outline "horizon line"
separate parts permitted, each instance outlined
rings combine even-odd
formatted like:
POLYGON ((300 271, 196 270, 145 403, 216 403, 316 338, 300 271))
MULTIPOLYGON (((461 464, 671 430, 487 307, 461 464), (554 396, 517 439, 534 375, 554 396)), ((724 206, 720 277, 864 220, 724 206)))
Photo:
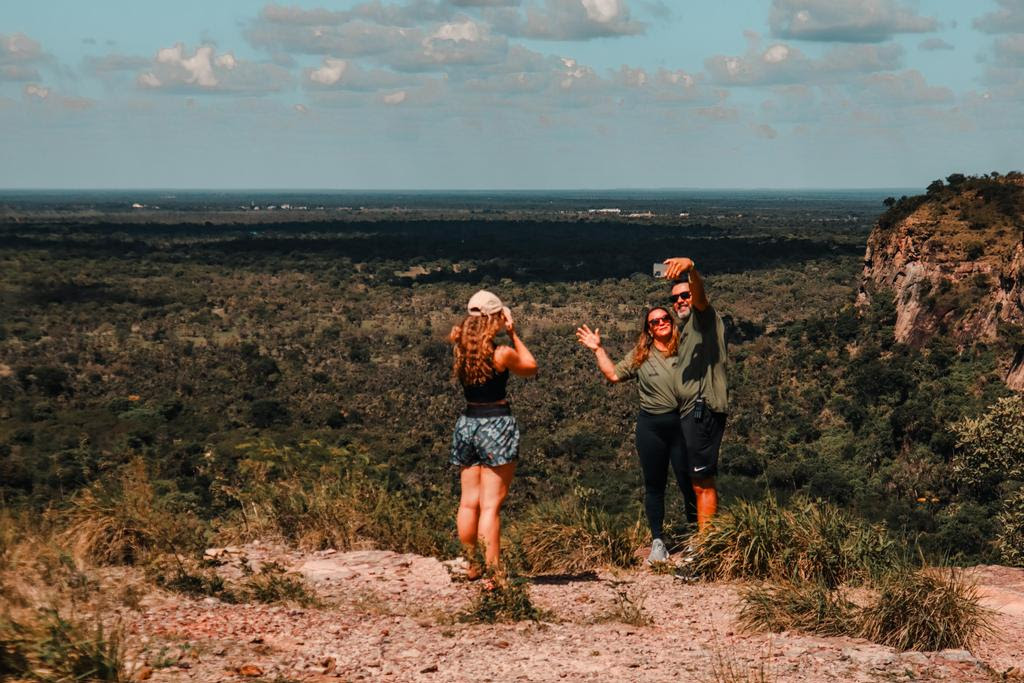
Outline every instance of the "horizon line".
POLYGON ((512 188, 503 187, 483 188, 340 188, 284 187, 215 188, 203 187, 112 187, 108 188, 88 187, 1 187, 0 193, 19 192, 227 192, 235 193, 248 192, 304 192, 327 193, 335 192, 346 193, 360 192, 377 193, 482 193, 489 192, 542 193, 565 192, 699 192, 732 191, 786 192, 803 191, 875 191, 918 190, 917 186, 829 186, 779 187, 760 186, 756 187, 614 187, 512 188))

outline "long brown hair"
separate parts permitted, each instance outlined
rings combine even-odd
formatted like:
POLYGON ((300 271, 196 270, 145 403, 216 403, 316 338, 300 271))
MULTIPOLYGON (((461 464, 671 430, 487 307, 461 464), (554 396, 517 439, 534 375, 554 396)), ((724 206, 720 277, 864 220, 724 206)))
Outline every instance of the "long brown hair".
POLYGON ((467 316, 460 325, 454 326, 448 338, 453 346, 453 364, 452 373, 463 385, 472 385, 484 383, 494 374, 493 358, 495 349, 494 338, 505 325, 504 313, 500 312, 486 316, 467 316))
MULTIPOLYGON (((667 309, 659 306, 648 309, 643 316, 641 327, 633 353, 633 366, 638 367, 644 363, 648 357, 654 342, 654 337, 650 330, 648 318, 653 311, 663 311, 672 322, 672 315, 667 309)), ((672 336, 668 345, 667 356, 672 356, 677 353, 679 342, 679 331, 677 326, 672 323, 672 336)))

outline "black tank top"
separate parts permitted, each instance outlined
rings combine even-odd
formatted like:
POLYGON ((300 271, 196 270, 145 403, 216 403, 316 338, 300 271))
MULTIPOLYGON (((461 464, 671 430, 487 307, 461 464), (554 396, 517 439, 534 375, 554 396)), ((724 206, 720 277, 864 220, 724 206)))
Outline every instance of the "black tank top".
POLYGON ((504 400, 506 399, 506 389, 509 376, 509 371, 507 369, 500 373, 494 373, 489 379, 482 383, 470 385, 463 385, 464 393, 466 401, 472 403, 492 403, 504 400))

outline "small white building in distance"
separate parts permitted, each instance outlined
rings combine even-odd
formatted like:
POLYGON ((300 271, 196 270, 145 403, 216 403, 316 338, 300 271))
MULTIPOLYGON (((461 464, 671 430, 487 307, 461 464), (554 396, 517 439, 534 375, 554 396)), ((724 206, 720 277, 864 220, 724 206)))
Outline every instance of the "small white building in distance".
POLYGON ((131 205, 131 208, 136 209, 141 209, 145 208, 145 205, 136 202, 131 205))
POLYGON ((602 208, 600 209, 589 209, 588 213, 607 214, 621 214, 621 208, 602 208))

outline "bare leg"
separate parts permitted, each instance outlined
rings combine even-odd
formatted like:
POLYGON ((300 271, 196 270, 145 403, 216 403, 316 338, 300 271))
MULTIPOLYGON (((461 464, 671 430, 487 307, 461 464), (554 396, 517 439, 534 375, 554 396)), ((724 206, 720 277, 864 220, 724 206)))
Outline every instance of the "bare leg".
POLYGON ((718 500, 714 477, 707 478, 691 478, 696 498, 698 527, 700 531, 704 531, 707 525, 717 512, 717 504, 718 500))
POLYGON ((515 463, 509 463, 504 465, 493 467, 482 467, 480 477, 479 536, 485 542, 486 562, 489 567, 496 567, 500 558, 500 509, 507 495, 509 487, 515 472, 515 463))
POLYGON ((470 561, 469 578, 476 578, 479 574, 479 568, 474 568, 472 564, 475 559, 475 550, 477 541, 480 512, 480 486, 482 466, 463 467, 460 474, 461 494, 457 517, 457 528, 460 541, 463 547, 466 558, 470 561))

